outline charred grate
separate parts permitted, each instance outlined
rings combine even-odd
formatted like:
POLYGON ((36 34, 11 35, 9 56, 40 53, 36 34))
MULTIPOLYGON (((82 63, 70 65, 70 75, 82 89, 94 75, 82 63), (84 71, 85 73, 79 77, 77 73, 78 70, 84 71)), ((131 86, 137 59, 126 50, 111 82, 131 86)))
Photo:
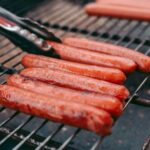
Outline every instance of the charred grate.
MULTIPOLYGON (((57 35, 61 37, 68 35, 77 36, 85 36, 89 38, 94 38, 94 39, 112 43, 123 46, 128 47, 146 54, 150 56, 150 42, 148 39, 150 32, 148 32, 150 27, 148 22, 143 22, 124 20, 115 19, 103 17, 100 18, 96 17, 89 17, 82 12, 81 5, 78 5, 78 1, 74 2, 68 0, 64 1, 58 0, 47 2, 46 0, 41 7, 34 8, 34 11, 29 11, 26 15, 44 24, 57 35), (51 9, 48 8, 51 6, 51 9)), ((70 150, 78 149, 85 150, 83 149, 95 150, 101 142, 102 138, 96 135, 83 130, 78 129, 68 126, 63 125, 20 113, 13 110, 1 107, 0 112, 0 147, 5 150, 9 140, 15 139, 11 147, 15 150, 22 148, 27 149, 37 149, 35 150, 44 149, 56 149, 61 150, 65 149, 70 150), (86 143, 82 143, 81 138, 85 138, 86 143), (30 125, 34 126, 33 124, 37 125, 30 129, 30 125), (32 145, 27 145, 24 143, 29 143, 32 145), (20 141, 17 142, 16 138, 20 141)), ((1 36, 0 39, 0 65, 1 63, 0 72, 0 83, 4 84, 8 75, 7 72, 12 71, 20 70, 23 68, 20 63, 20 61, 25 52, 16 47, 8 41, 8 40, 1 36), (6 68, 13 68, 9 69, 6 68)), ((131 102, 142 104, 146 106, 150 105, 149 94, 150 96, 149 87, 150 81, 149 74, 136 72, 129 76, 125 84, 129 88, 131 92, 131 96, 128 101, 126 106, 131 102)), ((17 2, 12 6, 11 10, 18 14, 22 14, 22 10, 13 10, 18 4, 17 2)), ((24 13, 30 9, 31 9, 30 5, 24 8, 24 13)))

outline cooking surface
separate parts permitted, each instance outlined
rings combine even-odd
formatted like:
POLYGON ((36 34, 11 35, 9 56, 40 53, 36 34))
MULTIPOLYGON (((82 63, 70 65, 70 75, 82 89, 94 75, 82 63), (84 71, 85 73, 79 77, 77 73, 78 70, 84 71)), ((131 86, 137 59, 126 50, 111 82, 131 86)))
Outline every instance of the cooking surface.
MULTIPOLYGON (((99 40, 121 45, 138 50, 149 55, 150 57, 150 41, 148 40, 150 33, 150 26, 148 22, 143 22, 124 20, 120 20, 116 18, 96 17, 88 17, 83 11, 81 3, 79 6, 79 1, 74 1, 74 2, 67 0, 62 1, 60 0, 45 1, 35 8, 35 4, 30 5, 26 1, 20 0, 20 6, 17 10, 18 3, 14 2, 15 9, 7 5, 10 10, 19 14, 28 16, 45 24, 52 31, 60 37, 68 35, 72 35, 85 36, 99 40), (33 11, 27 11, 28 9, 33 11), (31 8, 34 6, 35 9, 31 8), (25 9, 20 9, 22 7, 25 9)), ((68 126, 61 126, 60 124, 49 122, 45 123, 39 131, 38 129, 44 120, 35 117, 33 118, 27 118, 31 116, 20 113, 14 115, 13 118, 11 116, 16 112, 9 109, 3 109, 0 114, 0 140, 5 138, 9 133, 15 129, 13 136, 15 139, 19 139, 21 135, 27 136, 30 133, 26 131, 31 131, 31 138, 33 139, 28 141, 35 146, 24 144, 23 149, 33 149, 41 142, 47 137, 50 139, 51 135, 55 134, 47 145, 56 148, 65 144, 70 143, 65 150, 73 149, 78 150, 94 150, 95 142, 100 139, 98 136, 90 132, 84 130, 78 131, 78 129, 68 126), (23 121, 27 122, 27 125, 23 126, 23 121), (38 131, 36 135, 34 131, 38 131), (55 132, 60 127, 57 133, 55 132), (33 120, 26 120, 31 119, 33 120)), ((105 138, 102 144, 96 149, 109 150, 141 150, 144 143, 150 134, 150 109, 140 105, 130 104, 117 122, 113 129, 113 134, 109 137, 105 138)), ((13 67, 19 70, 23 68, 20 64, 20 60, 25 53, 21 50, 17 48, 1 35, 0 40, 0 63, 8 67, 13 67)), ((138 102, 144 99, 150 99, 150 91, 149 87, 150 83, 150 79, 146 78, 148 75, 136 72, 129 76, 125 83, 131 92, 132 95, 140 84, 145 82, 137 94, 141 97, 135 100, 138 102)), ((10 137, 0 148, 5 149, 10 149, 20 143, 20 140, 12 141, 10 137)), ((7 77, 5 69, 0 71, 0 82, 4 83, 7 77)), ((6 7, 4 3, 1 4, 6 7)), ((23 136, 21 136, 24 140, 23 136)))

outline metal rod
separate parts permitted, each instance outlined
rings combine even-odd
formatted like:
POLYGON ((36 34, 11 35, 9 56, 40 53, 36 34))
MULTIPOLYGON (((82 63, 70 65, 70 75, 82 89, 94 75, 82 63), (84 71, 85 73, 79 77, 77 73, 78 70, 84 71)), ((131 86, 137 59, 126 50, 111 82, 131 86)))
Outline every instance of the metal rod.
POLYGON ((90 150, 96 150, 97 148, 102 142, 104 138, 103 136, 99 138, 95 143, 90 150))
POLYGON ((134 98, 138 92, 146 82, 149 78, 150 76, 147 76, 142 82, 141 84, 140 82, 140 84, 136 90, 135 91, 127 102, 124 107, 124 111, 126 109, 129 104, 134 98))
POLYGON ((58 129, 54 131, 48 136, 47 136, 43 142, 41 142, 35 150, 39 150, 43 148, 52 138, 54 136, 61 130, 64 125, 63 124, 61 125, 57 128, 58 129))
POLYGON ((76 131, 71 135, 69 137, 57 150, 62 150, 73 140, 80 131, 82 129, 76 129, 76 131))
POLYGON ((19 113, 17 110, 13 115, 9 117, 1 123, 0 122, 0 127, 1 127, 7 123, 14 118, 14 117, 18 115, 19 113))
POLYGON ((1 145, 6 141, 14 134, 23 127, 30 121, 32 121, 30 120, 34 117, 32 116, 31 116, 26 119, 27 120, 22 123, 16 128, 5 137, 0 141, 0 145, 1 145))
POLYGON ((14 150, 18 150, 30 137, 34 134, 42 127, 47 123, 47 120, 44 121, 44 122, 33 130, 31 130, 33 131, 29 133, 31 134, 29 134, 20 142, 13 148, 11 149, 14 150))

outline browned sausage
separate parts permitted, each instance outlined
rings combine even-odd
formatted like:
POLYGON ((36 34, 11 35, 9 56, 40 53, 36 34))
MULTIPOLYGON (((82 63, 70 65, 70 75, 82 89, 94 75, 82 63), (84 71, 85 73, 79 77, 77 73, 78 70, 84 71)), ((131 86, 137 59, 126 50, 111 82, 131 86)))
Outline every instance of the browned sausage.
POLYGON ((54 83, 52 84, 68 87, 75 89, 85 90, 89 91, 98 92, 102 94, 105 94, 114 96, 120 99, 126 99, 129 95, 129 91, 124 86, 111 83, 109 83, 109 82, 96 79, 79 75, 77 75, 70 73, 57 70, 50 69, 46 68, 28 68, 22 71, 21 70, 21 75, 34 79, 35 79, 46 82, 47 83, 54 83))
POLYGON ((101 3, 99 4, 104 3, 116 5, 125 6, 129 6, 135 8, 133 7, 140 8, 147 8, 145 9, 150 8, 150 1, 146 0, 140 0, 142 1, 138 0, 140 1, 136 0, 124 0, 126 1, 120 0, 97 0, 97 2, 101 3))
POLYGON ((109 114, 105 111, 87 105, 79 104, 71 102, 68 102, 50 97, 24 90, 12 86, 4 85, 0 85, 0 104, 29 114, 38 116, 49 119, 50 120, 62 123, 71 125, 89 130, 95 132, 99 134, 105 135, 110 133, 112 124, 113 122, 109 114))
POLYGON ((134 19, 150 21, 150 10, 148 9, 143 9, 135 8, 127 6, 123 6, 111 5, 102 3, 100 4, 96 3, 93 3, 86 5, 85 9, 86 13, 90 15, 103 16, 108 16, 121 18, 134 19))
POLYGON ((30 54, 28 54, 24 56, 22 60, 22 64, 26 67, 46 67, 52 69, 56 69, 73 73, 77 74, 91 77, 99 79, 108 81, 114 83, 120 84, 121 83, 126 79, 125 74, 121 71, 117 69, 102 67, 90 65, 77 63, 73 62, 66 61, 64 60, 47 57, 36 55, 30 54))
POLYGON ((27 90, 44 95, 53 97, 67 101, 85 104, 93 106, 104 110, 108 112, 113 116, 116 117, 120 116, 123 110, 123 104, 116 98, 115 97, 98 94, 91 92, 87 92, 74 90, 57 86, 55 85, 47 84, 39 81, 35 81, 21 76, 16 74, 11 76, 10 76, 7 81, 8 84, 19 88, 27 90))
POLYGON ((131 60, 124 58, 116 56, 111 56, 106 54, 102 54, 95 52, 86 51, 82 49, 70 47, 65 45, 54 42, 49 42, 50 45, 53 46, 56 51, 61 57, 63 59, 77 62, 89 64, 101 66, 115 68, 119 69, 125 72, 131 72, 135 70, 136 68, 136 64, 131 60))
POLYGON ((74 46, 74 47, 86 49, 92 51, 103 53, 111 55, 119 56, 123 57, 128 58, 134 61, 138 64, 139 69, 145 72, 150 72, 150 57, 147 56, 143 54, 133 50, 119 46, 114 45, 106 43, 94 41, 83 38, 77 38, 67 37, 63 39, 63 41, 64 43, 70 46, 74 46))

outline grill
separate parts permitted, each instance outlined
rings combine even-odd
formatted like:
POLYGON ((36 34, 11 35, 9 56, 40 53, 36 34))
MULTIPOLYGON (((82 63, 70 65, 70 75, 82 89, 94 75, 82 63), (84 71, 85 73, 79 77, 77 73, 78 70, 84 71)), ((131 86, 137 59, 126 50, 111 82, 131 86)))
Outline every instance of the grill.
MULTIPOLYGON (((104 138, 87 131, 79 129, 69 126, 53 122, 32 116, 0 106, 0 149, 4 150, 8 149, 19 150, 17 149, 26 150, 33 149, 38 150, 42 149, 47 150, 94 150, 98 149, 107 150, 138 150, 143 148, 143 150, 149 149, 149 141, 148 137, 150 133, 150 115, 149 111, 150 101, 150 87, 149 89, 150 81, 149 74, 134 72, 133 74, 129 75, 125 84, 131 92, 131 95, 126 103, 124 113, 117 121, 113 129, 113 134, 109 137, 104 138)), ((57 36, 62 37, 67 35, 76 36, 85 36, 89 38, 115 44, 134 49, 135 51, 139 51, 150 57, 150 42, 149 38, 150 32, 150 26, 149 22, 145 22, 133 21, 124 19, 120 20, 116 18, 100 17, 88 17, 83 11, 82 7, 85 3, 85 1, 73 0, 75 1, 68 0, 34 1, 17 0, 8 6, 9 0, 0 0, 0 5, 21 16, 27 16, 45 25, 50 31, 54 32, 57 36)), ((21 49, 15 46, 2 36, 0 36, 0 83, 5 84, 9 72, 23 69, 20 63, 21 58, 26 54, 21 49)))

